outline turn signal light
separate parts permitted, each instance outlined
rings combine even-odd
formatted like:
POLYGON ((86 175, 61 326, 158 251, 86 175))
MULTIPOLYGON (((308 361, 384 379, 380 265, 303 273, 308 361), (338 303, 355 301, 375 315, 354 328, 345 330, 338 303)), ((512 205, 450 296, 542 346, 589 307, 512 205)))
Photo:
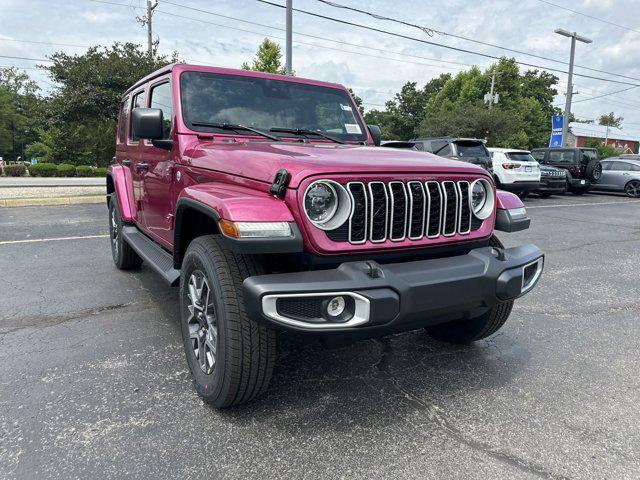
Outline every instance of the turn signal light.
POLYGON ((257 238, 280 237, 292 237, 292 232, 291 227, 288 222, 235 222, 221 218, 219 222, 221 232, 228 237, 237 238, 257 238))

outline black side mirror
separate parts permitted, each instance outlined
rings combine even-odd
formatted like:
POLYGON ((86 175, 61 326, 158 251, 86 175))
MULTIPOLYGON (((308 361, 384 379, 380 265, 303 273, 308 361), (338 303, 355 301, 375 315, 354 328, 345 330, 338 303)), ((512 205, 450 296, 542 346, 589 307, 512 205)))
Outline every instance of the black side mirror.
POLYGON ((134 108, 131 114, 132 130, 136 137, 151 140, 160 140, 163 136, 163 113, 161 109, 147 108, 134 108))
POLYGON ((379 126, 377 125, 368 125, 368 128, 372 138, 375 146, 380 146, 381 144, 381 130, 379 126))

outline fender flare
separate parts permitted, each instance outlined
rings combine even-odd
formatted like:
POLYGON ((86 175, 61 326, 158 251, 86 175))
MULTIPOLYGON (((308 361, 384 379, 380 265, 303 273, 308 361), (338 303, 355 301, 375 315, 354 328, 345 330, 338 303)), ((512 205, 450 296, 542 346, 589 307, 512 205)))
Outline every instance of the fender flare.
POLYGON ((122 221, 129 223, 134 222, 137 218, 137 211, 135 199, 133 191, 133 182, 130 170, 120 165, 111 165, 108 169, 107 174, 108 178, 107 183, 108 194, 109 192, 109 187, 108 183, 110 178, 114 191, 110 193, 111 195, 116 194, 121 211, 122 221))
POLYGON ((528 216, 522 200, 516 195, 510 192, 500 190, 496 190, 496 202, 497 206, 496 213, 495 230, 511 233, 524 230, 529 228, 531 220, 528 216))
POLYGON ((180 268, 186 247, 183 235, 185 212, 194 210, 210 218, 215 225, 215 231, 219 234, 224 247, 238 254, 274 254, 302 252, 304 248, 302 235, 290 211, 284 202, 265 193, 242 187, 231 186, 223 184, 208 183, 185 188, 177 199, 174 221, 174 241, 173 258, 174 268, 180 268), (232 238, 221 233, 217 223, 222 219, 236 221, 258 222, 285 221, 289 223, 292 233, 292 237, 252 238, 232 238))

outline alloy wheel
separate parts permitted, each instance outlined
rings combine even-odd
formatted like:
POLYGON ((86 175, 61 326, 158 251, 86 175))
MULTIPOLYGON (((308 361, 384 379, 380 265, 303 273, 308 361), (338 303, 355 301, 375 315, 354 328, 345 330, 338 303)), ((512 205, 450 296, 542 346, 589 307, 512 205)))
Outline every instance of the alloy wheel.
POLYGON ((218 337, 217 322, 210 288, 206 277, 201 270, 195 270, 189 278, 187 296, 189 303, 187 304, 188 316, 187 321, 193 354, 201 369, 206 375, 210 375, 215 369, 218 337))
POLYGON ((116 212, 115 207, 112 207, 110 216, 111 238, 112 247, 116 258, 118 254, 118 239, 119 233, 118 224, 116 218, 116 212))
POLYGON ((637 198, 640 197, 640 181, 630 181, 625 187, 625 192, 628 196, 637 198))

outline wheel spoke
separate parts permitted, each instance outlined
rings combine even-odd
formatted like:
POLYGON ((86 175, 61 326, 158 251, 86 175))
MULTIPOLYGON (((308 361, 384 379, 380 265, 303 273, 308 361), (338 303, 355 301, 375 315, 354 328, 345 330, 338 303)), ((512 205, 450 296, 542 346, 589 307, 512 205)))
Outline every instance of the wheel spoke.
POLYGON ((210 375, 215 369, 218 337, 217 325, 211 291, 207 278, 201 270, 195 270, 189 278, 185 294, 187 322, 189 331, 189 337, 192 344, 194 356, 198 365, 205 374, 210 375))

